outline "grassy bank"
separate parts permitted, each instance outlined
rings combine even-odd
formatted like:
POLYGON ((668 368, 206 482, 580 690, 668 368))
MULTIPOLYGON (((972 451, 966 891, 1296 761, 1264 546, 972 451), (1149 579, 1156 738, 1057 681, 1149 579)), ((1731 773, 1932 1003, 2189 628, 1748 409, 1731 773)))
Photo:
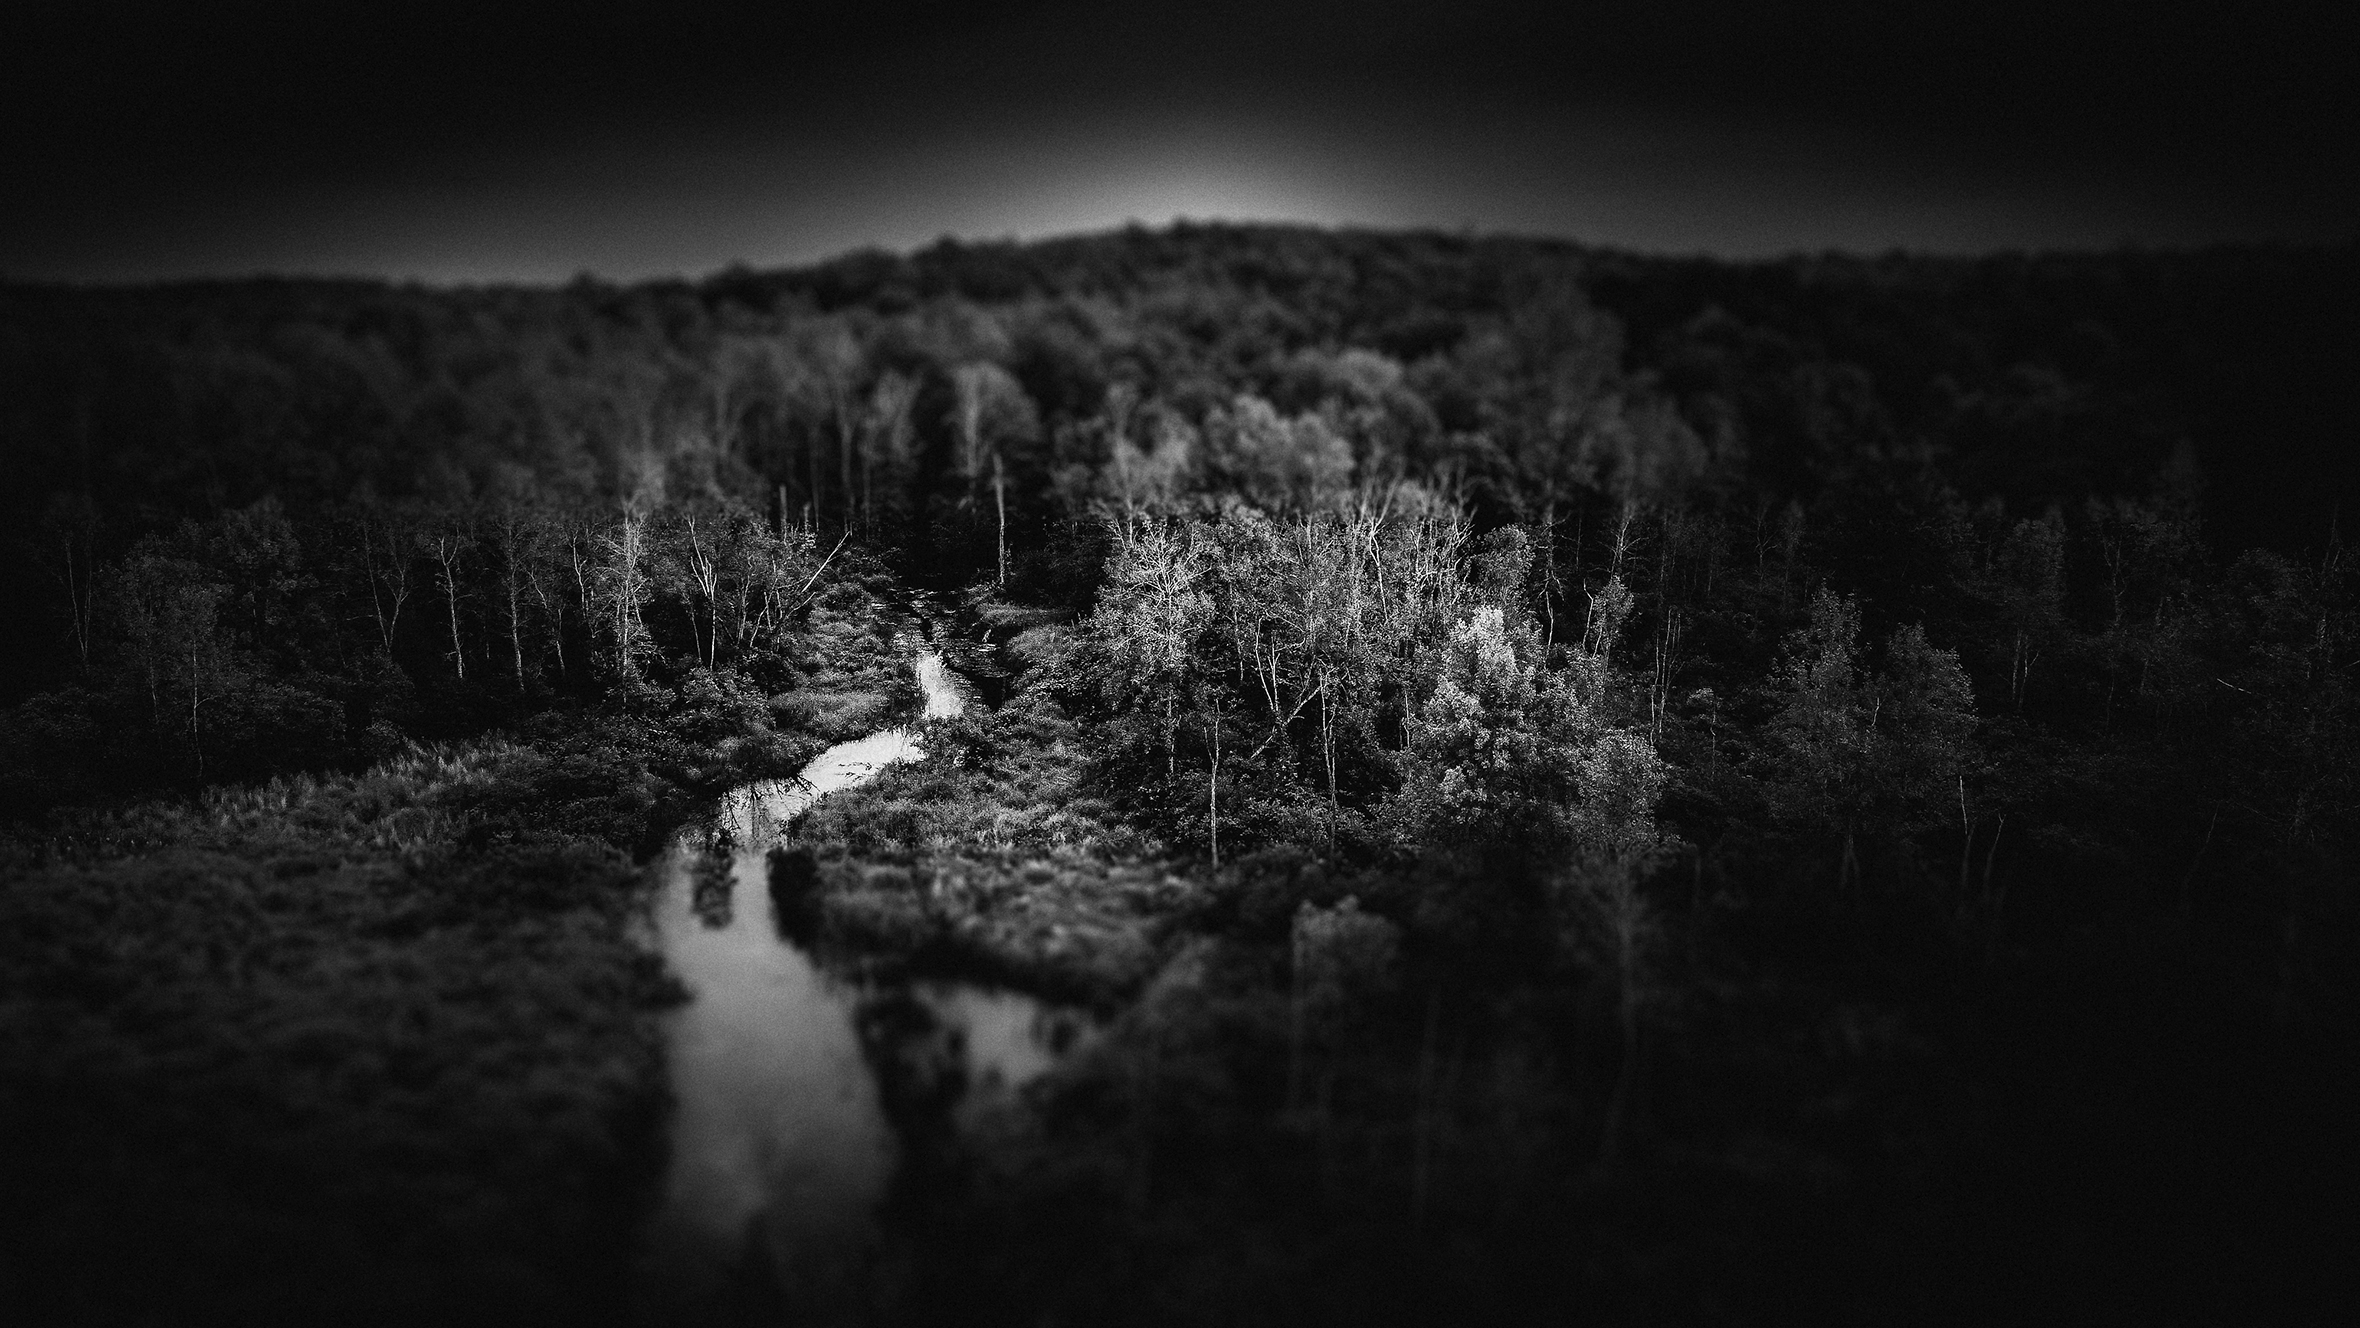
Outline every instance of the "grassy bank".
POLYGON ((0 840, 0 1136, 12 1141, 0 1164, 0 1302, 12 1322, 612 1322, 622 1317, 635 1226, 662 1165, 663 1076, 653 1014, 679 994, 641 938, 646 859, 684 819, 730 784, 791 773, 851 724, 913 702, 888 617, 863 587, 847 584, 814 608, 802 634, 767 667, 787 686, 769 697, 734 673, 695 673, 474 741, 412 746, 360 772, 297 775, 175 799, 57 812, 0 840))
POLYGON ((980 709, 925 727, 926 761, 891 768, 869 784, 830 797, 812 809, 773 858, 773 889, 830 960, 883 978, 904 973, 972 977, 1108 1009, 1137 992, 1164 960, 1204 898, 1201 887, 1176 873, 1157 843, 1088 791, 1090 754, 1085 732, 1049 697, 1021 690, 1000 711, 980 709))

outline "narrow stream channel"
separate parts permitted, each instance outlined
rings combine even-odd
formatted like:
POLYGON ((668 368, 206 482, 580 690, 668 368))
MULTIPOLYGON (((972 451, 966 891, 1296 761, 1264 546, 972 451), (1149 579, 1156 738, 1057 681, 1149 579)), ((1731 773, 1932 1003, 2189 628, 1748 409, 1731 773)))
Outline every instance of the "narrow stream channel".
MULTIPOLYGON (((964 1063, 959 1121, 1052 1067, 1075 1021, 1021 993, 957 982, 919 982, 889 992, 833 979, 781 930, 768 884, 768 855, 802 812, 827 794, 868 782, 891 764, 925 759, 916 729, 899 726, 831 747, 795 778, 745 786, 728 794, 711 824, 683 831, 661 859, 654 936, 666 961, 691 992, 691 1001, 665 1018, 673 1104, 668 1175, 637 1269, 639 1316, 648 1323, 748 1323, 856 1318, 864 1302, 879 1241, 876 1212, 893 1179, 898 1151, 856 1023, 863 1002, 887 996, 915 1004, 964 1063)), ((940 653, 928 648, 913 660, 928 719, 956 717, 966 702, 940 653)))

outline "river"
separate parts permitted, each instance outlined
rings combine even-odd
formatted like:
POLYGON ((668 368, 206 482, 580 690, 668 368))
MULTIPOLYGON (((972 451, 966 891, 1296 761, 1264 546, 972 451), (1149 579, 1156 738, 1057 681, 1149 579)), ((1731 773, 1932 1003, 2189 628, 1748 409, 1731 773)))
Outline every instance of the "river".
MULTIPOLYGON (((959 982, 920 982, 885 990, 833 978, 782 930, 769 886, 769 850, 787 839, 796 818, 820 798, 870 781, 891 765, 925 759, 920 728, 903 725, 830 747, 796 777, 732 790, 711 822, 682 832, 661 859, 654 939, 692 999, 664 1018, 672 1101, 668 1170, 658 1210, 649 1224, 636 1277, 639 1317, 651 1323, 851 1320, 872 1300, 880 1238, 877 1210, 894 1178, 899 1149, 860 1032, 860 1010, 886 999, 923 1011, 929 1033, 963 1062, 960 1119, 1048 1070, 1071 1037, 1075 1019, 1020 993, 959 982)), ((967 699, 938 651, 926 648, 912 662, 925 699, 922 721, 962 714, 967 699)))

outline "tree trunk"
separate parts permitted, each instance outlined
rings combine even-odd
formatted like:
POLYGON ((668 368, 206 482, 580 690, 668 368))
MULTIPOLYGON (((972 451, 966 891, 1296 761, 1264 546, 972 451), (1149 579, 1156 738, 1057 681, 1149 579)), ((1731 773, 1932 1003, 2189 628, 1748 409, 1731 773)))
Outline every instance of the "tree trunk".
POLYGON ((1969 876, 1972 848, 1973 823, 1970 816, 1962 775, 1959 779, 1959 802, 1962 824, 1962 853, 1960 873, 1960 899, 1964 900, 1969 887, 1970 880, 1969 876))
POLYGON ((849 532, 854 527, 857 495, 853 475, 854 427, 850 419, 842 390, 833 390, 839 447, 839 463, 844 511, 844 529, 849 532))
POLYGON ((515 555, 512 547, 509 555, 508 598, 508 613, 516 682, 520 697, 526 694, 525 675, 521 646, 520 601, 515 555))
POLYGON ((809 491, 805 507, 807 522, 813 521, 821 502, 821 470, 820 455, 822 444, 817 428, 815 426, 809 430, 807 455, 809 478, 809 491))
POLYGON ((449 623, 454 646, 452 655, 458 680, 464 682, 465 678, 463 646, 456 609, 456 594, 455 571, 452 554, 444 553, 438 549, 438 559, 443 573, 449 617, 449 623))
POLYGON ((993 482, 998 524, 998 583, 1003 586, 1007 579, 1006 518, 1004 498, 1004 473, 1001 459, 996 450, 993 455, 993 482))
MULTIPOLYGON (((586 669, 594 662, 595 648, 595 624, 598 610, 587 580, 587 564, 582 541, 592 537, 585 523, 568 532, 568 553, 577 587, 577 594, 585 629, 586 669)), ((565 671, 560 647, 561 674, 565 671)), ((559 637, 562 638, 562 623, 559 623, 559 637)))
POLYGON ((1213 867, 1218 868, 1218 771, 1220 756, 1220 716, 1217 709, 1213 717, 1208 807, 1211 863, 1213 867))
POLYGON ((1330 805, 1327 830, 1328 848, 1332 859, 1335 853, 1338 810, 1336 747, 1332 716, 1333 700, 1324 677, 1320 688, 1322 745, 1326 769, 1330 805))
POLYGON ((612 602, 607 611, 616 646, 618 671, 627 679, 636 681, 639 676, 636 655, 643 629, 637 601, 642 590, 643 518, 626 507, 612 543, 614 566, 612 602))
POLYGON ((64 557, 65 583, 69 601, 70 621, 80 664, 86 668, 89 663, 92 621, 94 615, 95 589, 93 558, 86 546, 83 551, 84 556, 77 561, 75 537, 70 533, 64 538, 64 557))
POLYGON ((1554 635, 1554 603, 1558 587, 1557 566, 1557 523, 1555 490, 1552 484, 1544 516, 1543 529, 1544 533, 1542 558, 1543 574, 1541 587, 1544 612, 1544 634, 1543 661, 1547 660, 1553 647, 1554 635))
POLYGON ((380 594, 379 580, 374 560, 374 544, 367 517, 363 516, 362 528, 364 551, 364 574, 371 593, 373 610, 380 630, 381 643, 389 658, 391 654, 392 630, 380 594))

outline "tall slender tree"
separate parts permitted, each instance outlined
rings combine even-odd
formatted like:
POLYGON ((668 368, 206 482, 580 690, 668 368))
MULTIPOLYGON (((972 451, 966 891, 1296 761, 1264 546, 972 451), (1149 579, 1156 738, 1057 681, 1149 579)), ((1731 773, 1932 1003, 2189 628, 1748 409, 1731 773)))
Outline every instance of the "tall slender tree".
POLYGON ((997 364, 981 362, 959 366, 953 373, 955 392, 953 422, 959 444, 959 465, 962 476, 973 486, 988 476, 996 519, 996 583, 1005 585, 1008 573, 1006 486, 1006 450, 1011 444, 1037 441, 1040 431, 1037 409, 1016 379, 997 364))

